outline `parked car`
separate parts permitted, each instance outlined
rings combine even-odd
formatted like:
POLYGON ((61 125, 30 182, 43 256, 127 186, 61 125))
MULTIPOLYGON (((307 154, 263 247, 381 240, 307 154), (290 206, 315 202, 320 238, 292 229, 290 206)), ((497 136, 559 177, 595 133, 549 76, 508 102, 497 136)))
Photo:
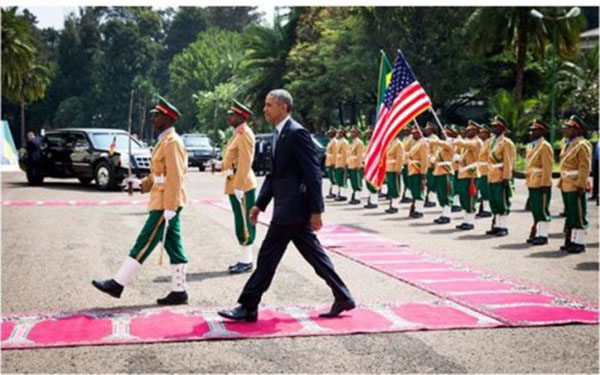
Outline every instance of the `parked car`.
POLYGON ((188 153, 188 166, 198 167, 200 171, 205 171, 207 163, 214 159, 220 159, 220 149, 216 147, 210 138, 204 134, 183 134, 182 138, 185 147, 188 153))
MULTIPOLYGON (((144 147, 124 130, 94 128, 96 129, 72 128, 54 130, 48 130, 41 139, 42 149, 41 161, 36 165, 38 172, 35 182, 28 179, 29 184, 36 185, 42 184, 45 177, 62 178, 78 178, 82 184, 89 185, 94 179, 99 190, 108 190, 116 188, 128 174, 128 169, 131 165, 132 172, 137 178, 142 178, 150 173, 150 162, 151 154, 149 149, 144 147), (129 142, 131 138, 131 155, 128 157, 129 142), (113 142, 115 147, 111 150, 113 142)), ((27 172, 26 153, 22 153, 19 163, 22 170, 27 172)))
MULTIPOLYGON (((255 153, 252 168, 256 175, 265 174, 269 172, 271 164, 273 133, 261 133, 255 135, 255 153)), ((319 163, 323 172, 325 171, 326 148, 316 139, 314 135, 310 135, 317 150, 319 163)))

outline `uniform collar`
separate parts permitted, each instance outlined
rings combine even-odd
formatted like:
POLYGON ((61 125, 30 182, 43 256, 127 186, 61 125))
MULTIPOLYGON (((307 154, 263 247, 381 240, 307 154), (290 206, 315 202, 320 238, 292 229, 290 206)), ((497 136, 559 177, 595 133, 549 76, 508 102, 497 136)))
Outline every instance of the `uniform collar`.
POLYGON ((170 132, 174 131, 174 129, 172 126, 162 131, 158 136, 158 140, 159 142, 163 140, 170 132))

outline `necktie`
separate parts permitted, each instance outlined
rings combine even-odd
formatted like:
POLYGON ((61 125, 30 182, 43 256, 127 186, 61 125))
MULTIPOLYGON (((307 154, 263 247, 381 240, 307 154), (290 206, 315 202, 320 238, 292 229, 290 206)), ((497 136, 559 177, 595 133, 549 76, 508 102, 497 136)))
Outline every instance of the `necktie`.
POLYGON ((273 156, 275 153, 275 151, 278 138, 278 133, 277 129, 275 129, 273 135, 273 146, 272 148, 273 152, 273 156))

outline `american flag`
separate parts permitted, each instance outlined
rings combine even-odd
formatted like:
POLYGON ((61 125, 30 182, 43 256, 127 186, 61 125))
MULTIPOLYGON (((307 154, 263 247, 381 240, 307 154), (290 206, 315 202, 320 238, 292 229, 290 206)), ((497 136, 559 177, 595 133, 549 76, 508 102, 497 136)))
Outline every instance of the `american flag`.
POLYGON ((415 77, 408 63, 400 51, 399 53, 392 74, 391 80, 385 94, 385 98, 377 117, 375 130, 369 144, 365 165, 365 179, 375 186, 380 187, 385 176, 386 152, 388 146, 400 130, 413 119, 431 106, 431 101, 415 77))

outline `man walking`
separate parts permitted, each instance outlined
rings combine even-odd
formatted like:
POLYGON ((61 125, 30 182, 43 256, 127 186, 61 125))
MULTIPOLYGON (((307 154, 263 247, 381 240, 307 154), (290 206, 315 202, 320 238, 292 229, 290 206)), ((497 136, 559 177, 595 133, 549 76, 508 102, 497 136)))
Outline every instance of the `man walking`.
POLYGON ((151 158, 151 174, 141 181, 134 178, 131 181, 135 189, 139 188, 142 193, 150 192, 150 199, 148 207, 149 213, 148 218, 128 256, 116 274, 113 279, 93 280, 92 284, 101 291, 119 299, 125 287, 129 284, 140 267, 161 239, 170 259, 172 275, 172 291, 164 298, 158 299, 157 303, 161 305, 174 305, 187 303, 188 297, 185 284, 186 278, 185 269, 188 259, 182 243, 181 236, 180 214, 183 207, 187 202, 187 197, 183 182, 184 176, 187 171, 188 159, 186 150, 180 137, 173 127, 174 122, 178 120, 181 114, 173 105, 160 96, 158 102, 151 111, 154 129, 158 136, 158 143, 154 149, 151 158))
POLYGON ((308 131, 290 117, 293 104, 292 96, 284 89, 270 91, 265 100, 264 113, 266 120, 275 125, 275 136, 273 166, 272 172, 265 179, 255 206, 251 210, 251 222, 255 224, 261 211, 265 210, 270 201, 274 198, 274 207, 272 219, 268 231, 259 251, 257 267, 246 284, 238 300, 239 305, 232 309, 217 312, 225 318, 242 321, 256 321, 258 316, 258 305, 263 295, 269 287, 279 263, 289 243, 293 242, 303 256, 332 290, 335 299, 330 311, 320 315, 324 317, 334 317, 355 307, 354 301, 347 287, 335 271, 334 267, 315 234, 322 226, 321 214, 324 210, 321 175, 314 144, 308 131))
POLYGON ((256 233, 256 227, 249 222, 249 211, 254 206, 256 198, 256 178, 251 167, 253 162, 255 139, 254 134, 246 122, 252 114, 251 110, 239 102, 234 100, 227 113, 227 123, 233 130, 233 135, 226 146, 222 166, 223 170, 226 175, 225 188, 225 193, 229 198, 234 216, 235 231, 238 242, 241 247, 241 257, 240 261, 229 267, 229 273, 234 274, 252 271, 253 245, 256 233))

